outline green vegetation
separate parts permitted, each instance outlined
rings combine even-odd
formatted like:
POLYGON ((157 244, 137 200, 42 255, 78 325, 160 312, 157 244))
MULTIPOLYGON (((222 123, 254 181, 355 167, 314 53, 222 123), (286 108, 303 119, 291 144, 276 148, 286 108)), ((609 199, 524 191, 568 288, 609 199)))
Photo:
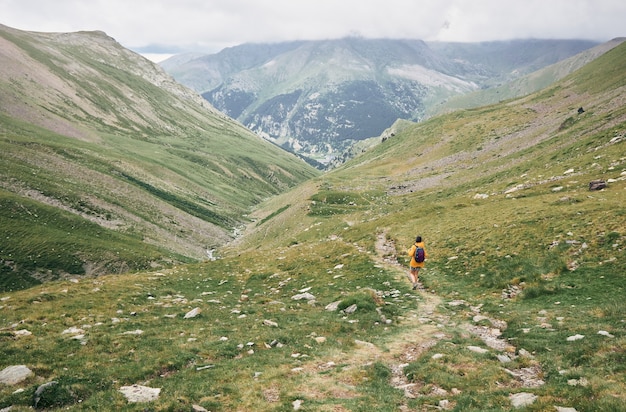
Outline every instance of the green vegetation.
MULTIPOLYGON (((0 408, 29 409, 38 386, 56 380, 40 406, 68 410, 191 410, 194 405, 215 411, 246 410, 270 411, 303 410, 406 410, 511 411, 510 396, 525 391, 538 397, 523 410, 542 411, 564 406, 582 411, 619 411, 626 401, 625 302, 626 188, 624 151, 626 108, 614 103, 625 93, 626 47, 622 47, 541 93, 504 104, 448 114, 407 128, 336 170, 258 201, 248 216, 252 221, 242 237, 219 249, 220 260, 115 275, 62 279, 0 294, 0 366, 27 365, 34 373, 18 385, 0 385, 0 408), (406 278, 407 250, 416 234, 423 235, 430 258, 420 276, 425 291, 412 291, 406 278), (133 383, 161 389, 159 399, 147 403, 130 404, 118 390, 133 383), (609 186, 601 191, 588 191, 589 181, 605 179, 609 186), (195 307, 200 314, 184 318, 195 307)), ((104 230, 101 225, 83 223, 75 211, 103 216, 110 210, 94 202, 81 203, 75 174, 66 174, 68 194, 64 201, 75 205, 72 212, 60 212, 4 188, 1 218, 17 239, 24 265, 63 259, 58 268, 73 264, 70 250, 53 256, 47 244, 29 243, 20 229, 50 238, 53 230, 73 232, 91 247, 134 254, 145 232, 104 230)), ((166 150, 154 154, 155 163, 146 163, 153 143, 120 139, 108 149, 121 152, 137 144, 133 157, 142 167, 116 168, 108 176, 121 185, 120 170, 138 181, 123 187, 142 187, 141 198, 165 200, 160 189, 186 200, 203 191, 185 179, 157 179, 152 171, 165 167, 167 175, 183 176, 185 168, 205 163, 210 154, 192 152, 176 165, 166 150), (179 191, 170 182, 188 182, 179 191)), ((12 165, 32 188, 49 197, 58 192, 58 175, 25 173, 28 157, 15 149, 12 165)), ((63 159, 101 159, 105 153, 60 141, 39 153, 63 153, 63 159)), ((255 164, 235 179, 254 180, 264 170, 255 164)), ((34 143, 14 144, 16 132, 1 142, 26 150, 34 143)), ((234 163, 221 163, 224 176, 235 171, 234 163)), ((138 216, 151 216, 152 208, 134 208, 138 216)), ((102 186, 96 193, 107 199, 114 196, 102 186)), ((35 281, 19 277, 15 282, 30 286, 35 281)), ((94 162, 91 169, 102 172, 103 163, 94 162)), ((118 198, 116 205, 131 207, 118 198)))

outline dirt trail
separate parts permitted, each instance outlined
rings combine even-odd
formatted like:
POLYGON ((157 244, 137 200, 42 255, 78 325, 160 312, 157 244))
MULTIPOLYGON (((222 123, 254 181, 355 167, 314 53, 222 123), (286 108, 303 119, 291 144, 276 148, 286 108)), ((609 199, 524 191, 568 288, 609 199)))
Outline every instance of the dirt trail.
MULTIPOLYGON (((325 399, 332 398, 345 399, 359 396, 356 386, 360 383, 362 367, 377 362, 387 365, 392 372, 391 383, 394 387, 404 390, 406 398, 415 398, 419 396, 420 384, 408 382, 403 372, 404 367, 421 356, 421 354, 433 346, 441 339, 446 337, 441 325, 445 325, 449 320, 436 310, 442 299, 431 293, 422 290, 411 292, 418 301, 418 309, 408 311, 398 321, 402 331, 374 344, 369 342, 355 341, 356 347, 348 352, 341 352, 330 355, 328 358, 304 365, 300 371, 307 374, 306 385, 299 389, 309 397, 315 399, 325 399), (325 373, 332 369, 334 373, 325 373)), ((376 262, 394 271, 398 277, 406 277, 406 268, 399 264, 395 256, 395 246, 386 240, 386 233, 379 233, 376 245, 376 262)), ((340 405, 335 405, 334 412, 343 410, 340 405)))

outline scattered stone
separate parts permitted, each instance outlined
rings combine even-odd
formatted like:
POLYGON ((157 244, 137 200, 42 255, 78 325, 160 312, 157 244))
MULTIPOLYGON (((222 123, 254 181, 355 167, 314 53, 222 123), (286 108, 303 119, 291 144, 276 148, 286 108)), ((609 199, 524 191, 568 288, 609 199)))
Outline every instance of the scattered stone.
POLYGON ((615 336, 611 334, 607 331, 602 330, 597 332, 599 333, 597 334, 601 335, 611 338, 612 338, 615 336))
POLYGON ((581 386, 585 387, 589 385, 589 381, 586 378, 582 377, 578 379, 571 379, 567 381, 568 385, 573 386, 581 386))
POLYGON ((584 338, 584 335, 576 334, 577 335, 569 336, 566 340, 571 342, 574 341, 580 340, 584 338))
POLYGON ((297 294, 291 297, 292 300, 307 300, 309 301, 317 299, 315 297, 315 296, 307 292, 303 293, 297 294))
POLYGON ((498 360, 502 363, 506 363, 511 362, 511 358, 510 357, 506 355, 498 354, 497 356, 498 360))
POLYGON ((487 194, 478 193, 474 195, 473 199, 478 200, 482 199, 486 199, 490 196, 487 194))
MULTIPOLYGON (((48 396, 59 383, 56 381, 52 381, 41 385, 36 389, 33 400, 33 405, 36 409, 44 397, 48 392, 48 396)), ((53 404, 57 403, 53 399, 49 399, 43 402, 47 405, 48 404, 53 404)))
POLYGON ((326 341, 326 337, 320 336, 316 337, 315 336, 315 341, 318 343, 325 343, 326 341))
POLYGON ((519 355, 525 358, 534 359, 534 357, 531 353, 526 350, 522 348, 518 351, 519 355))
POLYGON ((85 332, 84 330, 76 327, 70 327, 62 332, 62 334, 84 334, 85 332))
POLYGON ((299 410, 301 408, 303 401, 299 399, 292 402, 292 403, 294 410, 299 410))
POLYGON ((199 405, 195 405, 195 403, 192 407, 192 410, 195 412, 209 412, 208 410, 199 405))
POLYGON ((264 320, 263 323, 263 325, 273 327, 278 327, 278 323, 275 322, 270 320, 264 320))
POLYGON ((143 330, 138 329, 136 330, 123 332, 122 335, 139 335, 143 334, 143 330))
POLYGON ((345 309, 344 310, 345 313, 350 314, 354 313, 357 309, 357 305, 355 304, 353 304, 351 305, 345 309))
POLYGON ((341 269, 345 266, 343 264, 339 264, 334 267, 335 271, 337 269, 341 269))
POLYGON ((488 353, 488 350, 480 347, 474 346, 467 346, 467 349, 471 351, 476 353, 483 354, 488 353))
POLYGON ((594 180, 589 183, 589 189, 590 191, 597 190, 601 190, 606 188, 607 186, 606 182, 603 180, 594 180))
POLYGON ((25 329, 21 329, 13 332, 14 336, 19 337, 29 336, 33 333, 25 329))
POLYGON ((578 411, 574 408, 570 407, 561 407, 557 406, 555 407, 557 412, 576 412, 578 411))
POLYGON ((342 301, 336 301, 331 303, 327 305, 326 304, 325 310, 330 311, 335 311, 339 308, 338 307, 341 302, 342 301))
POLYGON ((528 406, 534 403, 539 396, 529 393, 521 392, 523 393, 518 393, 509 395, 509 398, 513 407, 515 408, 519 408, 523 407, 528 406))
POLYGON ((24 365, 16 365, 7 367, 0 372, 0 384, 13 385, 23 381, 33 373, 29 368, 24 365))
POLYGON ((123 386, 118 390, 127 398, 128 402, 136 403, 137 402, 149 402, 158 399, 161 389, 159 388, 152 388, 140 385, 135 384, 131 386, 123 386))
POLYGON ((185 314, 184 319, 187 319, 194 318, 200 314, 201 313, 201 309, 198 307, 195 308, 185 314))
POLYGON ((538 377, 541 375, 541 369, 540 365, 536 364, 536 365, 529 367, 515 370, 503 369, 512 376, 520 380, 523 387, 531 388, 543 386, 546 383, 538 377))
POLYGON ((438 353, 433 355, 432 355, 431 359, 435 360, 443 358, 445 356, 442 354, 438 353))

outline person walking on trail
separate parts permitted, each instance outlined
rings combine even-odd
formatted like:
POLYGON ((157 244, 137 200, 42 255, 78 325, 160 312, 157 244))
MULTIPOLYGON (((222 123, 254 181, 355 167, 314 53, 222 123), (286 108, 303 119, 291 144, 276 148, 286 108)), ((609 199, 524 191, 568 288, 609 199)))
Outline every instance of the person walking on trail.
POLYGON ((413 290, 416 290, 418 286, 418 277, 420 269, 424 267, 425 263, 425 259, 427 255, 425 248, 424 243, 421 236, 417 236, 415 242, 407 252, 411 259, 410 264, 409 279, 412 283, 413 287, 413 290))

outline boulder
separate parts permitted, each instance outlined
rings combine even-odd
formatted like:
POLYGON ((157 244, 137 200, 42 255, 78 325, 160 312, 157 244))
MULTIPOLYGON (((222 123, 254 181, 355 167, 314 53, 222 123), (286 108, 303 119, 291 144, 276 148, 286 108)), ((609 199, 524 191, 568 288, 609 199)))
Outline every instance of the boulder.
POLYGON ((10 366, 0 371, 0 384, 14 385, 24 380, 33 373, 29 368, 24 365, 16 365, 14 366, 10 366))
POLYGON ((589 183, 589 189, 590 191, 597 190, 601 190, 607 187, 606 181, 602 180, 594 180, 589 183))

